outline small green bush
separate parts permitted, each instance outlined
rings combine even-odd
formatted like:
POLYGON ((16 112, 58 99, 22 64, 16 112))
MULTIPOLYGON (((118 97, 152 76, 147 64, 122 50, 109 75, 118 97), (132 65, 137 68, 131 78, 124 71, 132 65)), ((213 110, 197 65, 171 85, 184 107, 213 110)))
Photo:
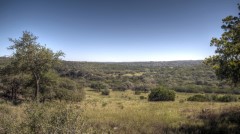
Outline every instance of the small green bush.
POLYGON ((102 91, 101 89, 101 94, 104 95, 109 95, 110 94, 110 90, 108 89, 103 89, 102 91))
POLYGON ((149 95, 149 96, 148 100, 151 101, 174 101, 175 99, 175 93, 174 91, 162 88, 156 88, 154 89, 153 89, 149 95))
POLYGON ((205 102, 209 101, 220 102, 234 102, 238 101, 238 98, 236 96, 232 95, 225 95, 221 96, 213 95, 202 95, 198 94, 200 95, 195 95, 188 98, 187 101, 192 101, 205 102))
POLYGON ((93 82, 90 86, 91 88, 98 92, 99 92, 104 89, 108 88, 108 85, 106 83, 102 82, 93 82))
POLYGON ((210 101, 210 98, 208 96, 199 94, 197 95, 195 95, 188 98, 187 101, 194 101, 203 102, 210 101))
POLYGON ((221 102, 234 102, 238 101, 238 98, 236 96, 230 95, 223 95, 225 96, 218 97, 218 101, 221 102))

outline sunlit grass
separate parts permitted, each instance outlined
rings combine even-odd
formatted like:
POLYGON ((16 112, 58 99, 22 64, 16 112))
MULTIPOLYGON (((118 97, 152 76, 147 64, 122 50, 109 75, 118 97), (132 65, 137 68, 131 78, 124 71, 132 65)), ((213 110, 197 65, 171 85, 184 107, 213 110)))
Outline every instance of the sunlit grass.
MULTIPOLYGON (((68 106, 69 108, 73 108, 73 113, 77 113, 81 114, 81 119, 78 123, 81 129, 81 133, 83 131, 87 133, 126 133, 130 134, 139 133, 167 133, 170 128, 172 132, 176 127, 176 130, 184 124, 200 124, 203 122, 196 117, 206 110, 218 111, 225 108, 236 106, 240 106, 239 102, 224 103, 212 102, 189 102, 185 100, 189 97, 195 94, 183 93, 177 93, 175 101, 163 102, 149 102, 147 99, 149 93, 142 93, 139 95, 135 95, 134 91, 128 90, 124 92, 118 91, 111 91, 109 96, 105 96, 98 92, 93 91, 90 89, 86 88, 86 99, 80 103, 60 102, 52 102, 45 104, 40 104, 43 105, 50 106, 46 114, 46 115, 52 117, 48 114, 54 113, 55 108, 54 105, 59 106, 68 106), (146 99, 140 99, 140 96, 144 96, 146 99)), ((20 129, 17 125, 25 121, 26 115, 25 110, 32 104, 25 103, 15 106, 10 103, 2 103, 0 106, 0 113, 7 113, 2 121, 14 120, 14 123, 10 122, 4 123, 7 125, 12 125, 8 128, 16 128, 16 132, 20 129)))
POLYGON ((134 92, 129 90, 124 92, 116 91, 111 92, 109 96, 102 96, 100 93, 86 90, 87 94, 86 100, 81 104, 81 108, 84 109, 83 115, 88 118, 90 123, 97 124, 104 126, 109 129, 119 128, 124 132, 130 132, 129 131, 138 133, 138 129, 146 129, 149 133, 153 133, 159 127, 166 125, 169 127, 178 127, 182 124, 191 123, 193 122, 198 123, 199 120, 196 119, 196 116, 204 110, 209 109, 214 109, 216 110, 231 106, 239 106, 240 104, 239 102, 230 103, 202 102, 189 102, 185 99, 194 94, 182 93, 177 93, 176 100, 173 102, 149 102, 147 99, 141 100, 139 96, 143 96, 147 97, 149 93, 142 93, 139 95, 135 95, 134 92), (135 129, 133 131, 130 129, 135 129))

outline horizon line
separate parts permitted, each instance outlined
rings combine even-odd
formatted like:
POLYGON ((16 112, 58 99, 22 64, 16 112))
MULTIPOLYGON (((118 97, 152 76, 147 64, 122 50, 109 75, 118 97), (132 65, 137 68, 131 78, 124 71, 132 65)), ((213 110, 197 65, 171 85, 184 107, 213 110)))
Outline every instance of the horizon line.
MULTIPOLYGON (((205 59, 190 59, 174 60, 141 60, 137 61, 139 60, 125 61, 103 61, 87 60, 75 60, 63 59, 59 59, 63 61, 78 62, 90 62, 105 63, 123 63, 138 62, 167 62, 182 61, 202 61, 205 59)), ((8 55, 4 55, 0 56, 2 58, 9 58, 12 56, 8 55)))
POLYGON ((78 60, 80 61, 76 60, 61 60, 63 61, 78 62, 90 62, 105 63, 124 63, 139 62, 168 62, 183 61, 202 61, 205 59, 198 59, 194 60, 190 59, 192 60, 154 60, 150 61, 152 60, 146 61, 84 61, 78 60))

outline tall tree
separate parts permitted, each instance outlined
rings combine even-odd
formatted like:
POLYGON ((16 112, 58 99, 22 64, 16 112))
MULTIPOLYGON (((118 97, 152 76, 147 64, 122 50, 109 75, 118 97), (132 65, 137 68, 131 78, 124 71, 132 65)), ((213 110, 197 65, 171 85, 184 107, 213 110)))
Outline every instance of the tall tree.
POLYGON ((24 31, 22 36, 18 39, 14 39, 10 38, 9 40, 14 44, 7 48, 14 51, 12 59, 12 64, 14 64, 15 68, 16 69, 23 73, 27 73, 31 74, 35 82, 34 100, 39 101, 39 95, 41 79, 45 73, 49 72, 60 60, 59 58, 64 55, 64 53, 60 51, 55 53, 51 50, 43 46, 38 43, 37 42, 38 37, 27 31, 24 31))
MULTIPOLYGON (((218 78, 222 80, 225 79, 231 81, 235 88, 240 81, 240 13, 239 14, 238 16, 228 16, 222 20, 223 24, 221 28, 224 30, 224 31, 220 38, 213 38, 210 45, 216 47, 215 53, 216 54, 205 59, 205 63, 208 65, 212 66, 215 71, 218 78)), ((240 10, 240 4, 238 4, 238 6, 239 12, 240 10)))

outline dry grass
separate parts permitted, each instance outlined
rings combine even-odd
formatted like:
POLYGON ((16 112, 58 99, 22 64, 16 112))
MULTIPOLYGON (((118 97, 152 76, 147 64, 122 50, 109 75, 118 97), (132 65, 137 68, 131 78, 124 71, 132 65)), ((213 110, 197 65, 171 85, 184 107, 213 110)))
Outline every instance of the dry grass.
POLYGON ((143 96, 147 97, 149 95, 147 93, 143 93, 140 95, 135 95, 133 91, 118 92, 118 91, 111 92, 109 96, 103 96, 98 93, 87 90, 87 95, 86 100, 82 102, 80 106, 84 110, 83 115, 89 119, 89 123, 97 125, 100 129, 109 131, 114 128, 116 132, 123 133, 156 133, 157 129, 165 127, 176 128, 184 124, 195 122, 198 123, 202 123, 195 117, 200 113, 205 110, 216 110, 234 106, 240 106, 240 102, 228 103, 223 103, 201 102, 190 102, 184 101, 190 96, 194 94, 181 93, 177 93, 176 101, 172 102, 148 102, 147 98, 141 101, 140 96, 143 96), (121 129, 118 132, 117 129, 121 129))
MULTIPOLYGON (((217 111, 229 107, 240 106, 240 102, 227 103, 205 102, 192 102, 184 101, 190 96, 194 94, 186 93, 176 93, 176 100, 172 102, 150 102, 146 99, 140 99, 140 96, 148 97, 148 93, 142 93, 139 95, 135 95, 133 91, 127 91, 123 92, 115 91, 111 91, 109 96, 104 96, 100 94, 102 93, 92 91, 86 88, 86 98, 83 102, 79 103, 67 103, 67 105, 73 108, 77 111, 81 110, 81 116, 83 119, 78 124, 83 126, 81 133, 127 133, 131 134, 138 133, 169 133, 171 132, 176 133, 179 127, 185 124, 201 124, 202 122, 200 119, 196 118, 198 115, 206 110, 210 110, 217 111)), ((14 117, 17 122, 12 126, 13 128, 20 122, 24 121, 25 116, 24 111, 30 104, 22 104, 18 106, 13 106, 9 104, 0 104, 0 113, 7 113, 9 117, 14 117), (3 110, 7 109, 7 111, 3 110)), ((55 103, 59 105, 62 103, 55 103)))

